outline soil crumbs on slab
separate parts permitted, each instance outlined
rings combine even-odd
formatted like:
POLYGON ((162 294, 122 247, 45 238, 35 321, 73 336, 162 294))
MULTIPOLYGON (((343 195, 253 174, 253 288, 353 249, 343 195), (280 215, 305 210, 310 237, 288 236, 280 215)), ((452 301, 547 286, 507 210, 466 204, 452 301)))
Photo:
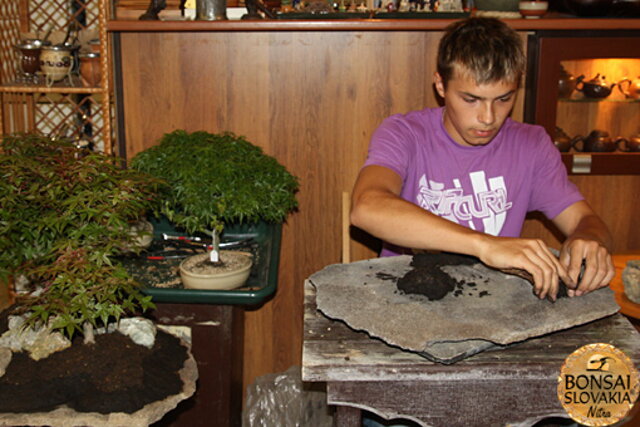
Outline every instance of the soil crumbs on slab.
MULTIPOLYGON (((479 262, 478 258, 467 256, 448 253, 432 253, 427 254, 418 254, 414 255, 410 264, 413 268, 397 281, 397 288, 406 294, 417 294, 426 296, 431 301, 443 299, 448 294, 455 291, 454 295, 457 296, 462 294, 464 286, 477 287, 477 283, 460 281, 455 279, 441 269, 442 266, 471 265, 479 262)), ((487 295, 488 293, 481 293, 480 297, 487 295)))
MULTIPOLYGON (((443 252, 441 253, 426 253, 414 255, 410 264, 413 268, 397 281, 397 289, 406 294, 416 294, 426 296, 430 301, 439 300, 451 292, 457 297, 469 290, 478 291, 478 286, 477 282, 456 280, 440 268, 444 266, 451 266, 472 265, 481 262, 477 257, 443 252)), ((560 279, 557 298, 563 298, 568 297, 566 284, 560 279)), ((468 296, 476 295, 481 298, 490 295, 485 289, 476 293, 472 292, 467 292, 468 296)))
POLYGON ((38 361, 32 360, 27 353, 14 353, 5 375, 0 378, 0 412, 19 413, 48 412, 63 404, 79 412, 94 412, 105 414, 115 412, 134 413, 148 404, 179 393, 183 387, 179 374, 188 356, 187 350, 176 337, 158 329, 154 347, 150 349, 136 344, 129 338, 117 332, 96 336, 96 344, 86 346, 79 336, 71 347, 38 361))

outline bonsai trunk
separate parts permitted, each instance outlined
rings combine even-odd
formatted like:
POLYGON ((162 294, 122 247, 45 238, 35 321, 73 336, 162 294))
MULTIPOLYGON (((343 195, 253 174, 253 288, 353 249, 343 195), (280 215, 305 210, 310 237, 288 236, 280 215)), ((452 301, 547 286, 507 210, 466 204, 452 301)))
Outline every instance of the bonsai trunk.
POLYGON ((89 322, 87 321, 83 323, 84 344, 95 344, 95 338, 93 325, 89 322))

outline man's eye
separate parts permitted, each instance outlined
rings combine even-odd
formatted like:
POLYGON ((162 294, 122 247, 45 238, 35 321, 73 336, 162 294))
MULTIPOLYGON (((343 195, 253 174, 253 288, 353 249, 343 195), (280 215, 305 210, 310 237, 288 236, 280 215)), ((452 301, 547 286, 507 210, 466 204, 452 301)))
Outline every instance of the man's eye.
POLYGON ((476 101, 478 99, 474 98, 463 98, 464 101, 468 103, 472 103, 476 101))
POLYGON ((506 96, 508 97, 499 98, 499 101, 504 102, 509 102, 511 100, 511 96, 506 96))

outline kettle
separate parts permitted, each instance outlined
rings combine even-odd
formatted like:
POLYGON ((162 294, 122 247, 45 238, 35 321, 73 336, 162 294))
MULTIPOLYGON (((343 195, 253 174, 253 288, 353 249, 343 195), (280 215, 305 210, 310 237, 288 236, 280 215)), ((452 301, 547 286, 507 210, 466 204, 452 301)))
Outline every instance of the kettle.
POLYGON ((618 83, 618 88, 620 92, 624 94, 625 98, 640 99, 640 75, 637 79, 633 80, 625 78, 618 83), (625 84, 627 85, 625 89, 625 84))
POLYGON ((582 76, 578 77, 577 81, 576 90, 583 92, 584 95, 589 98, 599 98, 597 99, 605 98, 610 95, 614 86, 616 86, 616 83, 608 84, 604 75, 601 78, 599 72, 592 80, 584 81, 582 76))
POLYGON ((618 138, 614 140, 610 137, 609 133, 605 131, 595 129, 590 134, 585 137, 579 136, 575 137, 572 145, 577 151, 588 152, 612 152, 616 150, 621 142, 627 142, 624 138, 618 138), (578 145, 582 142, 582 146, 578 145))
MULTIPOLYGON (((578 80, 571 74, 561 65, 560 68, 560 73, 558 85, 558 94, 560 98, 570 98, 571 95, 576 88, 578 80)), ((584 74, 579 77, 580 80, 584 79, 584 74)))
POLYGON ((633 135, 627 139, 624 139, 624 146, 621 151, 632 152, 640 152, 640 133, 639 133, 635 135, 633 135))
POLYGON ((555 130, 555 134, 553 139, 553 143, 560 152, 569 152, 572 147, 577 140, 573 140, 566 134, 562 128, 556 126, 555 130))

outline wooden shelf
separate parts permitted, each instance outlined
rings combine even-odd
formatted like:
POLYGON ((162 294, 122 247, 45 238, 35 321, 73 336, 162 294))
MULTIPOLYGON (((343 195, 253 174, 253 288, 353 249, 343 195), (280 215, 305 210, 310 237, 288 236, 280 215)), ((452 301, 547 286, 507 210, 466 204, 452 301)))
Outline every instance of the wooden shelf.
MULTIPOLYGON (((431 19, 332 19, 322 20, 318 19, 308 20, 270 20, 248 21, 238 20, 216 21, 201 21, 167 20, 163 21, 115 20, 108 21, 107 26, 108 31, 117 32, 155 32, 194 31, 198 32, 221 31, 335 31, 414 31, 418 30, 429 31, 441 31, 454 20, 444 19, 433 18, 431 19)), ((640 30, 640 19, 623 18, 613 19, 593 19, 577 18, 565 15, 551 13, 541 19, 505 19, 506 23, 516 30, 528 31, 543 30, 640 30)))
POLYGON ((2 0, 7 17, 6 24, 0 31, 0 65, 0 135, 27 132, 48 135, 58 135, 70 138, 90 138, 96 150, 111 154, 113 150, 110 63, 106 23, 110 0, 86 0, 77 4, 74 10, 67 0, 43 0, 39 2, 20 0, 2 0), (10 46, 15 46, 21 38, 38 32, 42 34, 48 29, 64 34, 71 22, 76 23, 79 31, 89 30, 92 37, 99 39, 101 81, 95 86, 87 86, 76 72, 60 81, 47 85, 42 74, 35 80, 22 79, 20 68, 20 55, 10 46))
POLYGON ((607 153, 598 153, 594 152, 586 153, 580 152, 578 153, 562 153, 562 160, 570 174, 575 175, 640 175, 640 152, 636 153, 615 152, 607 153))
POLYGON ((36 93, 69 93, 86 94, 103 93, 105 90, 99 87, 89 87, 83 86, 80 80, 77 76, 72 76, 72 85, 69 85, 67 81, 57 82, 50 86, 47 86, 42 83, 33 84, 22 82, 11 82, 0 86, 0 92, 9 93, 13 92, 36 93))

